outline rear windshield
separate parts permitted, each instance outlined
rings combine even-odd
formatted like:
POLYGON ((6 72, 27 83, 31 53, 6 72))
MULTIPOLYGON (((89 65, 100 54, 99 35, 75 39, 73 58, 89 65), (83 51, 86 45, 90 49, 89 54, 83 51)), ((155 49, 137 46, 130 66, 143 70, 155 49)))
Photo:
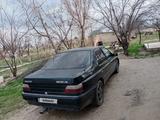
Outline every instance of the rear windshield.
POLYGON ((54 59, 50 59, 46 64, 44 67, 44 69, 64 69, 79 68, 83 68, 88 67, 91 63, 91 58, 90 51, 73 51, 69 52, 66 52, 59 54, 56 55, 54 59))

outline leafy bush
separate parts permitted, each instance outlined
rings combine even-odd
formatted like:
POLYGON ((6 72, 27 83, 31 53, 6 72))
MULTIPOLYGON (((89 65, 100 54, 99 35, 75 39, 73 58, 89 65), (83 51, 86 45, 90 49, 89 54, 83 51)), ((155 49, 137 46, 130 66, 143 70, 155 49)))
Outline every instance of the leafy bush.
POLYGON ((137 43, 131 43, 129 46, 128 50, 129 54, 129 55, 134 56, 135 56, 139 55, 140 49, 144 46, 137 43))

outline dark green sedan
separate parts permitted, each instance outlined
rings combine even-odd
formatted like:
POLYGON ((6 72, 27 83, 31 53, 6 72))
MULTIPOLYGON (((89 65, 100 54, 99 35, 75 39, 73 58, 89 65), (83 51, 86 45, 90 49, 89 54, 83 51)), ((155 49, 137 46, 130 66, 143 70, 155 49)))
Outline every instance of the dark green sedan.
POLYGON ((55 57, 51 59, 39 70, 29 75, 24 78, 23 91, 22 95, 24 99, 28 101, 28 103, 35 105, 42 106, 45 108, 57 109, 68 110, 80 110, 84 108, 88 105, 92 103, 98 106, 102 105, 104 101, 104 86, 106 82, 114 73, 118 73, 119 69, 119 60, 117 54, 113 54, 107 49, 103 47, 93 47, 89 48, 78 48, 69 50, 56 55, 55 57))

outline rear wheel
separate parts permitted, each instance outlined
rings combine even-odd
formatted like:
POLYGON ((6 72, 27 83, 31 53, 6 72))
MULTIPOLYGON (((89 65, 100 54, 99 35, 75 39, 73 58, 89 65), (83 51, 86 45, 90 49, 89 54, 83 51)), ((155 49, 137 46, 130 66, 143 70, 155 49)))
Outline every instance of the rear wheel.
POLYGON ((104 85, 102 81, 100 79, 97 84, 95 95, 95 100, 93 101, 95 106, 101 106, 103 104, 104 100, 104 85))
POLYGON ((113 73, 119 73, 119 62, 117 62, 115 68, 115 72, 113 73))

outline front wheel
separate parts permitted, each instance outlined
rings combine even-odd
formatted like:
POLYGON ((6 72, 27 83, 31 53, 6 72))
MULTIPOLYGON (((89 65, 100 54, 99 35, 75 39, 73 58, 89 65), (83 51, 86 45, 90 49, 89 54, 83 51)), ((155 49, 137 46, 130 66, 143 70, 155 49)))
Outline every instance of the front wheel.
POLYGON ((101 106, 103 104, 104 100, 104 85, 102 81, 100 79, 97 84, 95 95, 95 100, 93 101, 95 106, 101 106))

